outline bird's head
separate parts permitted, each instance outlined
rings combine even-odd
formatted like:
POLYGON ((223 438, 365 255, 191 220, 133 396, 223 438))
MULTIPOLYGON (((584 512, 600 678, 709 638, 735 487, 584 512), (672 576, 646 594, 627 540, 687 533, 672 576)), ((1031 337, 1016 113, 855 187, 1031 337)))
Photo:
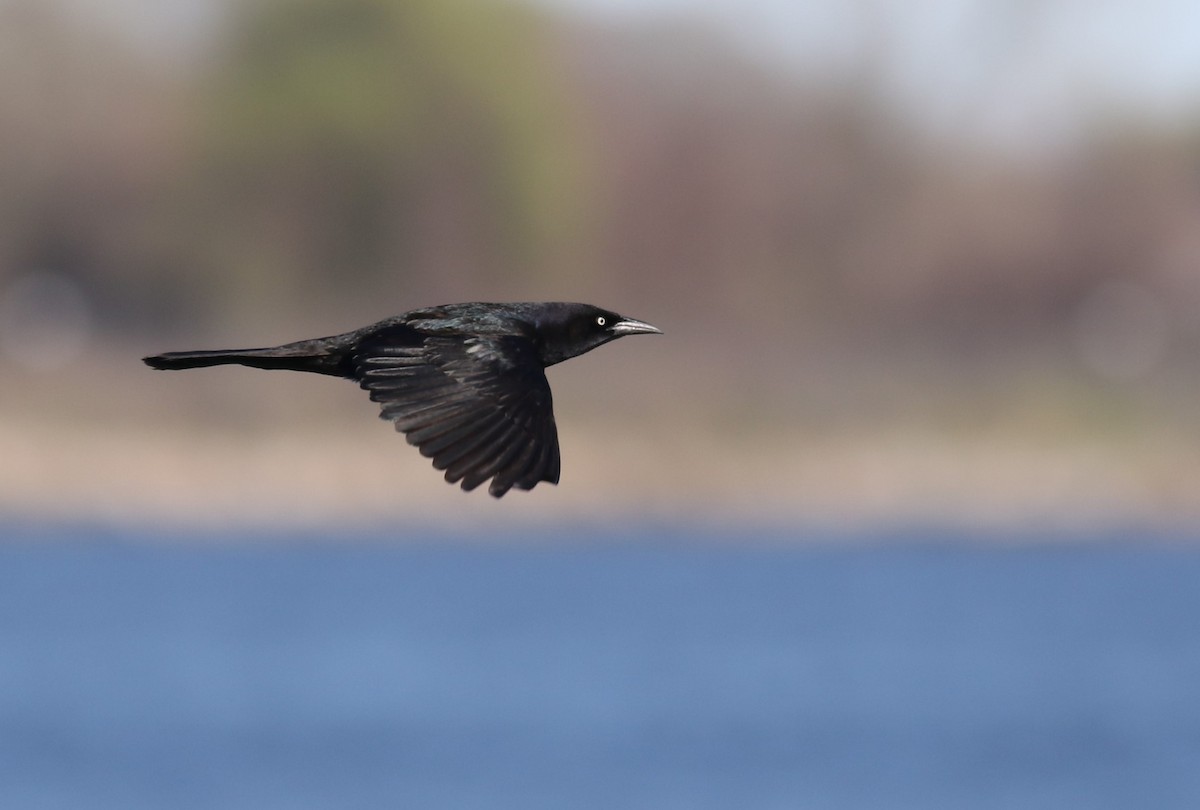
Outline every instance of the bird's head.
POLYGON ((548 366, 579 355, 620 337, 638 334, 662 334, 661 330, 647 323, 587 304, 567 303, 543 304, 536 320, 537 330, 542 343, 541 350, 544 364, 548 366))

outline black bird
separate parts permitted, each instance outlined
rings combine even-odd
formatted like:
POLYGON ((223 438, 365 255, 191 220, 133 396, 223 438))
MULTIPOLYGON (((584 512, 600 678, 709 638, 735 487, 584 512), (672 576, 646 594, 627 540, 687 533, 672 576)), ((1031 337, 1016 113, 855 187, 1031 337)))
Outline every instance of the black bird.
POLYGON ((219 351, 172 352, 144 358, 145 363, 156 369, 184 369, 227 364, 318 373, 356 380, 381 407, 381 418, 391 421, 452 482, 469 491, 491 478, 489 493, 499 498, 514 486, 528 491, 540 481, 559 482, 560 456, 550 388, 543 369, 626 335, 660 333, 655 326, 587 304, 557 303, 462 303, 414 310, 347 333, 266 348, 219 351))

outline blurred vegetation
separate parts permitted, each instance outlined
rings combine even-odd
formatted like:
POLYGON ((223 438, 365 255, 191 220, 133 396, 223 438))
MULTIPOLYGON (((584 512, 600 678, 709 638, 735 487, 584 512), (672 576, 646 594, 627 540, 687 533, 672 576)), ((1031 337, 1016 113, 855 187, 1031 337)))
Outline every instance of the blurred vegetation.
POLYGON ((562 88, 545 69, 549 55, 536 16, 522 9, 469 0, 265 0, 239 8, 221 64, 207 83, 205 113, 207 203, 223 214, 214 232, 229 239, 219 276, 227 299, 275 296, 279 306, 297 308, 303 301, 368 290, 355 304, 381 295, 403 301, 405 290, 422 290, 422 276, 449 276, 468 289, 487 275, 513 281, 545 275, 578 224, 573 204, 580 199, 562 88))
POLYGON ((663 386, 717 387, 731 395, 844 411, 882 409, 901 388, 935 400, 952 387, 980 397, 1027 390, 1031 379, 1069 377, 1042 390, 1100 386, 1110 393, 1187 404, 1197 389, 1193 360, 1200 338, 1200 133, 1105 121, 1069 149, 1022 155, 925 135, 889 106, 874 80, 805 82, 746 59, 712 32, 680 24, 646 31, 566 19, 510 2, 479 0, 254 0, 238 4, 199 54, 180 58, 89 27, 49 0, 13 0, 0 10, 0 291, 31 272, 52 272, 80 286, 102 338, 207 332, 235 342, 253 326, 281 337, 348 326, 442 299, 588 298, 663 323, 684 363, 701 357, 709 377, 664 371, 663 386), (835 381, 856 376, 865 382, 855 390, 835 381))

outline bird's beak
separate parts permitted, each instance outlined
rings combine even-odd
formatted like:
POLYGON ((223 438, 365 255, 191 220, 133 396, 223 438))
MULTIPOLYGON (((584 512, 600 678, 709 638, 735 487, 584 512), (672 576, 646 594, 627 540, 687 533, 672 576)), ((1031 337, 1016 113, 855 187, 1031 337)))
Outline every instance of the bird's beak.
POLYGON ((610 330, 614 336, 623 336, 635 334, 662 334, 661 330, 647 323, 633 319, 627 318, 623 318, 611 326, 610 330))

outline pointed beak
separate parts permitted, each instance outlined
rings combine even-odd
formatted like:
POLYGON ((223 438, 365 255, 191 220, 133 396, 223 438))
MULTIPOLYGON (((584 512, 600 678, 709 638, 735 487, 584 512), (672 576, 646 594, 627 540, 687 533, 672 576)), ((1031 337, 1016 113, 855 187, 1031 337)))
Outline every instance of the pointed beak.
POLYGON ((628 335, 639 334, 662 334, 661 330, 647 323, 633 319, 627 318, 623 318, 609 327, 612 334, 619 337, 628 335))

